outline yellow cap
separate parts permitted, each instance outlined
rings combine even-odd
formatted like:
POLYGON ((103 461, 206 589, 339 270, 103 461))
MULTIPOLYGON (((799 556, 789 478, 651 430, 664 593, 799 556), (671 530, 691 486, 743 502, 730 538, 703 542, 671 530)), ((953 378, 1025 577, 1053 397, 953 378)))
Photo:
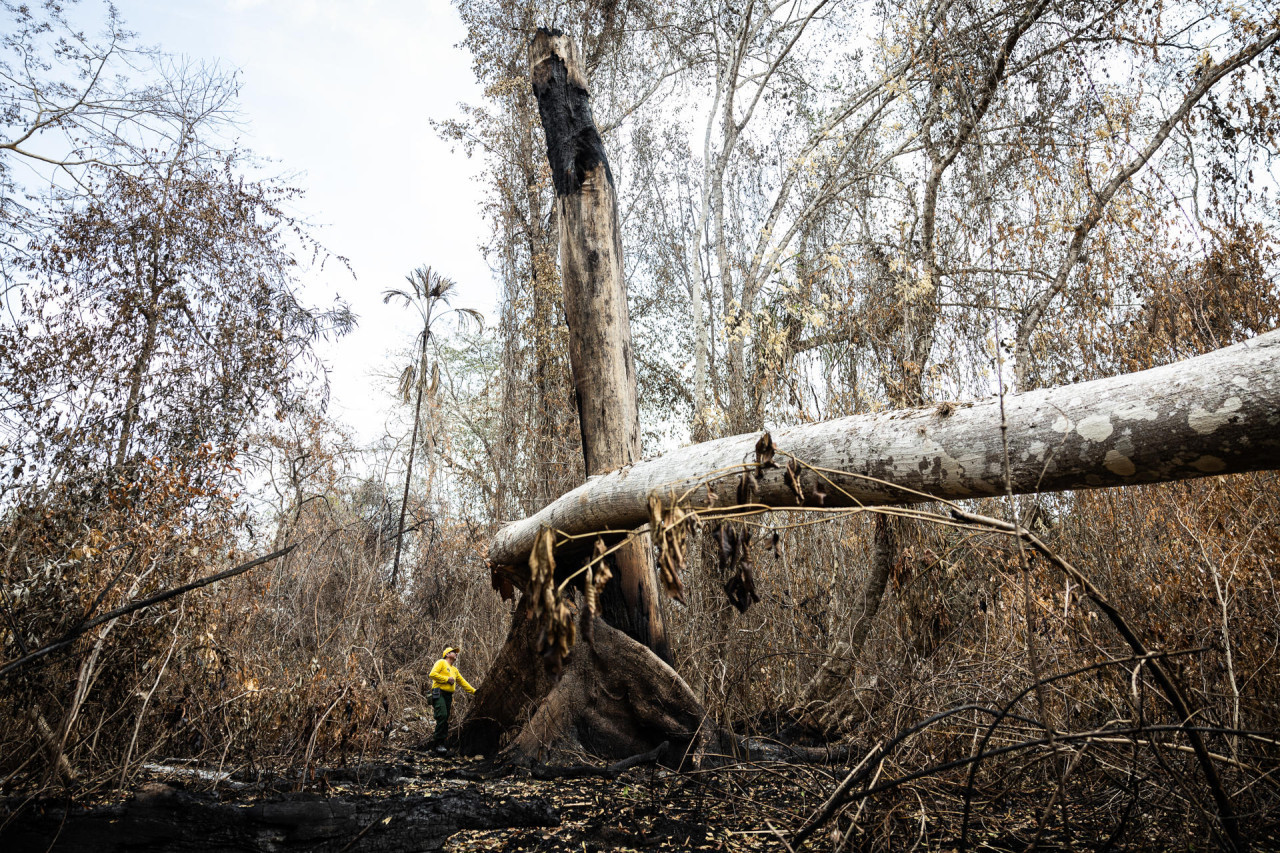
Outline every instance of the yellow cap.
POLYGON ((459 651, 457 648, 451 647, 446 647, 442 653, 442 657, 446 657, 448 654, 459 651))

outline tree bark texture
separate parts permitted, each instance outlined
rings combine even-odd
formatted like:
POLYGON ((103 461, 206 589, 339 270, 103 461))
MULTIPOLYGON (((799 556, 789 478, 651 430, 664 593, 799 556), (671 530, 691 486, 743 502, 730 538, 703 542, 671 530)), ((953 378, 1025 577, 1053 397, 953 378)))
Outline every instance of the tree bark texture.
POLYGON ((660 762, 675 768, 701 761, 715 734, 709 725, 700 702, 679 674, 653 652, 625 634, 597 618, 588 639, 580 639, 572 651, 561 678, 517 736, 509 743, 508 752, 517 762, 575 763, 584 753, 615 761, 648 751, 664 741, 670 743, 660 762))
POLYGON ((495 798, 479 790, 465 789, 434 796, 356 796, 340 798, 318 794, 303 794, 251 805, 223 804, 213 795, 196 795, 158 784, 145 787, 134 799, 123 804, 85 809, 60 802, 43 808, 38 804, 28 805, 0 829, 0 846, 8 850, 109 851, 265 851, 410 851, 442 850, 448 837, 461 830, 556 826, 560 819, 543 799, 495 798))
POLYGON ((477 691, 458 734, 459 749, 465 754, 493 754, 499 751, 518 728, 525 724, 556 685, 556 679, 535 654, 538 627, 528 617, 524 601, 517 605, 507 638, 477 691))
MULTIPOLYGON (((1280 332, 1271 332, 1209 354, 1141 372, 1005 397, 1012 492, 1033 493, 1176 481, 1205 476, 1280 468, 1280 332)), ((992 399, 862 415, 778 430, 772 435, 781 467, 759 471, 756 504, 780 509, 798 506, 792 490, 784 480, 786 455, 823 470, 828 483, 814 469, 801 472, 806 506, 894 505, 921 501, 921 495, 952 500, 1005 494, 999 401, 992 399)), ((649 520, 648 496, 683 497, 692 507, 707 507, 709 489, 722 507, 736 503, 737 475, 723 476, 724 469, 741 469, 754 461, 756 433, 686 447, 593 479, 528 518, 500 528, 489 546, 490 563, 521 573, 537 531, 545 527, 571 534, 637 528, 649 520)))
MULTIPOLYGON (((592 114, 586 77, 575 44, 561 32, 539 29, 529 48, 532 87, 537 97, 555 190, 565 311, 570 333, 570 358, 576 391, 587 476, 602 474, 634 462, 640 456, 640 435, 636 380, 623 267, 615 188, 605 151, 592 114)), ((605 620, 655 651, 665 660, 670 659, 656 583, 647 541, 637 540, 615 554, 615 580, 606 589, 601 606, 605 620)))

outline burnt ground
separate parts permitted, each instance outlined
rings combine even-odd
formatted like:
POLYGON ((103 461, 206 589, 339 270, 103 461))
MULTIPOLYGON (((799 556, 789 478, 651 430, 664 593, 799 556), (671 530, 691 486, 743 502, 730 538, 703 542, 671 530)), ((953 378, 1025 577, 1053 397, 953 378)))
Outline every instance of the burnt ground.
MULTIPOLYGON (((615 777, 536 779, 524 769, 496 775, 494 766, 473 758, 441 758, 399 749, 361 766, 320 770, 301 785, 296 779, 236 774, 214 785, 189 768, 139 779, 134 791, 84 803, 10 796, 0 800, 0 850, 9 851, 315 851, 333 853, 362 850, 398 851, 731 851, 786 850, 795 831, 819 809, 848 769, 780 764, 737 764, 712 770, 677 773, 652 765, 628 769, 615 777)), ((1119 790, 1106 784, 1072 804, 1070 840, 1063 839, 1046 815, 1056 815, 1052 785, 1022 785, 1014 798, 975 792, 967 847, 977 850, 1151 850, 1215 848, 1214 838, 1176 827, 1185 821, 1186 802, 1123 804, 1119 790)), ((955 849, 963 790, 953 782, 935 778, 893 789, 861 809, 851 805, 803 846, 804 850, 955 849)), ((1249 838, 1254 850, 1280 849, 1274 815, 1249 838)))
POLYGON ((215 850, 330 851, 362 850, 527 851, 699 850, 742 851, 784 848, 771 828, 793 831, 821 801, 822 784, 800 784, 786 772, 743 768, 678 774, 656 766, 635 767, 612 778, 592 777, 539 780, 522 769, 495 776, 492 766, 473 758, 437 757, 405 749, 358 768, 323 769, 303 786, 280 778, 248 779, 239 773, 216 785, 184 773, 149 772, 133 792, 75 804, 55 798, 0 800, 0 849, 7 851, 215 850))

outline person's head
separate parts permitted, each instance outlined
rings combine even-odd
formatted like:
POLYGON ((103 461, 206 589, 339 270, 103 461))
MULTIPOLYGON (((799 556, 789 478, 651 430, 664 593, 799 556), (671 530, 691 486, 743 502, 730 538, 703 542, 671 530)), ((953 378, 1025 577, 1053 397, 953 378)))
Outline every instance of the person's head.
POLYGON ((457 660, 459 649, 455 647, 446 647, 443 654, 444 659, 448 661, 450 664, 454 664, 457 660))

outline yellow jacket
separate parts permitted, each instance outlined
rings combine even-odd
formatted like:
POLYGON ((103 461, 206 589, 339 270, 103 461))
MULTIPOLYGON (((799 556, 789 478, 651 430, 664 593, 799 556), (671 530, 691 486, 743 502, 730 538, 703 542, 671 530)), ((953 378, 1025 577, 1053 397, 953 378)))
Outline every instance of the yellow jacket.
POLYGON ((433 687, 446 692, 455 692, 455 685, 448 682, 451 677, 456 679, 456 684, 462 686, 468 693, 475 694, 475 690, 461 675, 458 669, 443 658, 436 662, 430 673, 430 679, 433 687))

